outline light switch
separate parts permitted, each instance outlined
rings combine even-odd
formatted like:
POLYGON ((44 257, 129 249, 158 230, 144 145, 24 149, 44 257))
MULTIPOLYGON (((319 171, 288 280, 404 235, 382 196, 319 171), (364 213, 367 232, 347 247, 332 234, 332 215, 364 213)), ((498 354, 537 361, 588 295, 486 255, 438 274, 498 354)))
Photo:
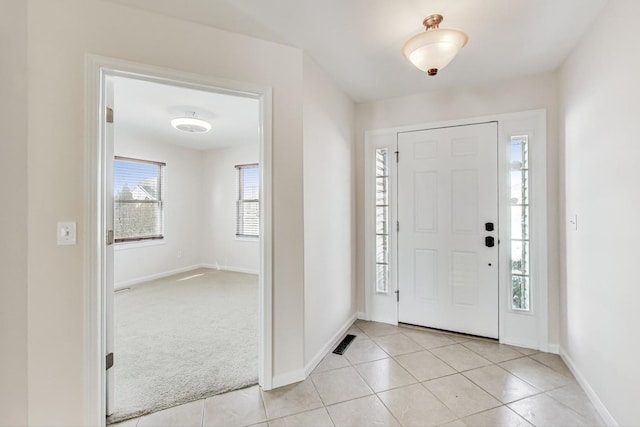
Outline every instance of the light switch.
POLYGON ((57 245, 76 245, 76 222, 58 222, 57 227, 57 245))

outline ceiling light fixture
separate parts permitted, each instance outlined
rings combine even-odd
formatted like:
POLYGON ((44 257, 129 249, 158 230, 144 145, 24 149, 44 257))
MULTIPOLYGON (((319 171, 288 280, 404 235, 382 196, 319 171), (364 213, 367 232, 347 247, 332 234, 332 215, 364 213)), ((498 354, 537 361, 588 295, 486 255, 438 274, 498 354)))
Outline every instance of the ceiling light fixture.
POLYGON ((417 68, 427 73, 431 76, 435 76, 439 71, 452 61, 457 54, 466 44, 468 40, 467 34, 461 30, 453 29, 441 29, 439 26, 443 19, 442 15, 434 14, 424 19, 425 32, 417 35, 408 40, 403 47, 403 52, 407 59, 413 63, 417 68))
POLYGON ((211 124, 205 120, 201 119, 195 117, 195 112, 193 112, 191 117, 186 117, 176 118, 171 120, 171 124, 175 129, 186 132, 193 133, 203 133, 207 132, 211 130, 211 124))

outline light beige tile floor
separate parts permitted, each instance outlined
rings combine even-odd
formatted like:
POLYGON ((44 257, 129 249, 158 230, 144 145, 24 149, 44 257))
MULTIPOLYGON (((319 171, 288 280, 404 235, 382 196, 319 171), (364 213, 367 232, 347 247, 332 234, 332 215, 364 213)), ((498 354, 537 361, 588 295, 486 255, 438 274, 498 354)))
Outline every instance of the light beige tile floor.
POLYGON ((559 356, 500 344, 487 340, 412 327, 398 327, 371 322, 357 321, 347 333, 358 335, 343 357, 329 353, 305 381, 266 392, 255 386, 178 406, 113 425, 113 427, 174 426, 359 426, 545 426, 549 425, 580 426, 605 425, 596 410, 559 356))

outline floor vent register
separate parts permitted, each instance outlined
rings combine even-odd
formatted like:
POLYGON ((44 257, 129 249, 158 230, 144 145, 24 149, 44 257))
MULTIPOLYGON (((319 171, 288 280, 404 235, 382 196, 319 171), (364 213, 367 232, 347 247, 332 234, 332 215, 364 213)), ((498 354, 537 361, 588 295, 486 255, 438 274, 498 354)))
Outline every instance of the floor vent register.
POLYGON ((334 354, 343 355, 351 343, 352 343, 356 336, 354 335, 349 334, 343 339, 335 349, 333 352, 334 354))

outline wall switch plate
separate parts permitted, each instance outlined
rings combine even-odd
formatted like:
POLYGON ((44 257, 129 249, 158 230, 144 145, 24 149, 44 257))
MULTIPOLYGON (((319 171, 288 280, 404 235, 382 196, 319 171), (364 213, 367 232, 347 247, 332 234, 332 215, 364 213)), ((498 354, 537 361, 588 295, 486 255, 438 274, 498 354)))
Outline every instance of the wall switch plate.
POLYGON ((77 227, 76 222, 58 222, 57 227, 57 245, 75 245, 77 240, 77 227))
POLYGON ((577 231, 578 228, 577 223, 577 214, 575 214, 569 217, 569 222, 572 226, 573 229, 577 231))

